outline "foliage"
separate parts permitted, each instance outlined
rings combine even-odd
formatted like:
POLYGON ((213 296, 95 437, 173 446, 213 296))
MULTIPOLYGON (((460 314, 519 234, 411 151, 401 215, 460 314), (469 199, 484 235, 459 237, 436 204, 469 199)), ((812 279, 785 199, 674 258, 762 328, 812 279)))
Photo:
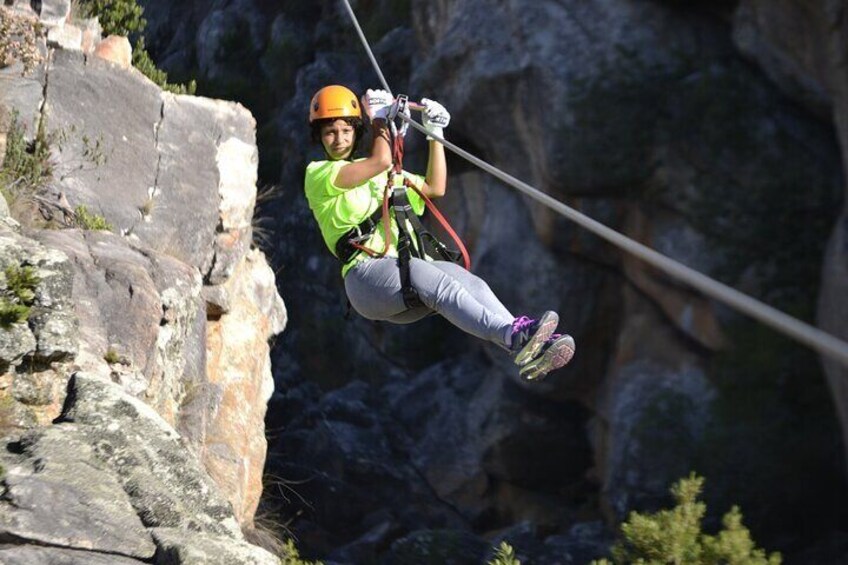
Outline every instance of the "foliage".
MULTIPOLYGON (((98 167, 106 162, 104 151, 102 136, 93 139, 83 133, 81 137, 82 145, 82 155, 79 163, 64 162, 64 172, 57 171, 57 167, 51 158, 51 148, 61 149, 71 135, 77 131, 75 126, 48 132, 47 123, 44 117, 39 121, 36 134, 32 141, 27 141, 24 128, 19 122, 17 113, 14 113, 7 134, 5 155, 0 172, 0 194, 13 207, 20 198, 38 199, 40 191, 56 176, 64 178, 89 166, 98 167)), ((84 206, 78 208, 75 213, 75 225, 88 229, 113 229, 102 217, 90 214, 84 206)), ((62 208, 63 212, 70 214, 70 210, 62 208)))
POLYGON ((313 562, 305 560, 300 557, 299 552, 291 538, 291 534, 282 523, 260 505, 254 518, 252 526, 241 528, 246 540, 253 545, 264 549, 279 558, 283 565, 322 565, 322 562, 313 562))
POLYGON ((18 114, 13 114, 11 123, 7 135, 5 157, 0 172, 0 192, 8 200, 12 201, 20 194, 33 191, 45 185, 54 172, 50 160, 50 146, 51 136, 47 134, 45 119, 41 120, 35 137, 32 142, 27 142, 24 133, 24 129, 18 121, 18 114))
POLYGON ((74 211, 74 225, 82 229, 89 230, 95 230, 112 231, 113 227, 104 217, 96 214, 90 213, 85 205, 78 205, 74 211))
POLYGON ((4 6, 0 6, 0 69, 17 60, 23 64, 23 75, 31 72, 37 65, 43 61, 43 57, 38 47, 38 40, 43 34, 43 28, 36 18, 17 13, 4 6))
POLYGON ((135 0, 81 0, 79 6, 79 15, 84 18, 91 17, 97 17, 105 35, 114 35, 129 36, 143 32, 148 22, 143 18, 143 7, 139 6, 135 0))
POLYGON ((164 90, 177 94, 195 94, 196 90, 196 81, 192 80, 185 84, 173 83, 167 81, 168 76, 166 72, 159 69, 153 61, 146 49, 143 37, 139 37, 133 50, 133 65, 141 72, 164 90))
POLYGON ((141 72, 155 83, 165 90, 179 94, 194 94, 196 90, 196 84, 194 80, 186 84, 169 83, 167 79, 167 73, 156 67, 146 48, 143 32, 146 27, 147 22, 143 15, 144 8, 138 4, 136 0, 80 0, 79 8, 81 17, 97 17, 105 35, 118 35, 136 38, 132 54, 133 60, 133 65, 141 72))
POLYGON ((500 545, 497 550, 496 553, 488 565, 521 565, 521 562, 516 558, 514 550, 508 543, 504 541, 500 545))
POLYGON ((110 347, 107 350, 103 357, 106 362, 110 364, 116 364, 120 362, 120 356, 115 349, 110 347))
POLYGON ((23 323, 28 319, 30 308, 24 305, 14 303, 4 298, 0 297, 0 327, 5 328, 17 323, 23 323))
MULTIPOLYGON (((722 519, 723 528, 715 537, 701 532, 701 523, 706 512, 706 504, 697 500, 703 488, 704 479, 692 473, 688 478, 682 479, 672 487, 671 492, 677 504, 672 510, 662 510, 654 514, 641 514, 633 511, 621 528, 624 539, 616 543, 612 550, 614 564, 661 565, 667 564, 718 565, 779 565, 782 560, 777 552, 767 556, 764 550, 756 548, 748 530, 742 523, 742 517, 738 508, 734 507, 722 519)), ((593 565, 610 565, 610 561, 604 559, 599 561, 593 561, 593 565)))
POLYGON ((306 561, 301 559, 299 553, 292 540, 288 538, 283 545, 283 550, 279 556, 281 559, 283 565, 322 565, 322 562, 314 562, 306 561))
POLYGON ((25 266, 9 265, 4 272, 3 286, 0 290, 0 326, 7 327, 13 324, 25 322, 29 316, 30 308, 34 302, 36 296, 35 291, 40 281, 33 267, 25 266))

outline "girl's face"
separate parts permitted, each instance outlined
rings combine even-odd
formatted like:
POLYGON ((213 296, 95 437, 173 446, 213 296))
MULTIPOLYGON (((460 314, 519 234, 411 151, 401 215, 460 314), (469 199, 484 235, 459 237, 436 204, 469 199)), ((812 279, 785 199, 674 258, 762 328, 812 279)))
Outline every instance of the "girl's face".
POLYGON ((332 160, 337 160, 346 159, 352 151, 355 138, 355 128, 341 118, 321 126, 321 141, 325 150, 332 160))

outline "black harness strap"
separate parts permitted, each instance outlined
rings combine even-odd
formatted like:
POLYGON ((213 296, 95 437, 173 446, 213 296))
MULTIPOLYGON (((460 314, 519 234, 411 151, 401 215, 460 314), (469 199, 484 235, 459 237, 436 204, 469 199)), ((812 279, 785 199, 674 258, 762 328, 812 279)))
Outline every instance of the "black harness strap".
POLYGON ((398 238, 397 245, 399 272, 404 303, 410 309, 423 305, 417 291, 411 283, 410 262, 412 257, 423 258, 423 245, 419 235, 412 225, 413 233, 417 239, 417 245, 413 245, 413 240, 407 228, 411 223, 411 216, 416 218, 406 195, 406 186, 393 187, 391 202, 398 230, 398 238))
POLYGON ((355 255, 361 251, 352 243, 364 244, 370 239, 380 223, 382 214, 382 210, 379 206, 371 215, 364 220, 356 227, 347 232, 338 239, 335 245, 336 256, 345 264, 351 261, 355 255))

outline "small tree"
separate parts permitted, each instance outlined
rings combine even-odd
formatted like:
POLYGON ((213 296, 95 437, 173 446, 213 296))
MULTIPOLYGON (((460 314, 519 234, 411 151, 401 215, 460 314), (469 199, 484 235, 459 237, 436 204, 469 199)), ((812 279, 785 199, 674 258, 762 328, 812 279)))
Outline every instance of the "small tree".
MULTIPOLYGON (((621 528, 623 539, 616 543, 612 550, 613 562, 617 565, 629 564, 644 565, 778 565, 782 562, 779 552, 767 556, 764 550, 756 548, 748 530, 742 523, 742 514, 735 505, 722 519, 723 529, 715 537, 701 532, 701 523, 706 511, 706 504, 697 500, 703 488, 704 479, 692 473, 688 478, 682 479, 670 489, 677 505, 672 510, 662 510, 654 514, 641 514, 633 511, 621 528)), ((599 561, 592 561, 593 565, 611 565, 610 561, 604 559, 599 561)))
POLYGON ((503 541, 497 549, 495 554, 492 559, 487 565, 521 565, 521 562, 518 560, 512 547, 509 543, 503 541))

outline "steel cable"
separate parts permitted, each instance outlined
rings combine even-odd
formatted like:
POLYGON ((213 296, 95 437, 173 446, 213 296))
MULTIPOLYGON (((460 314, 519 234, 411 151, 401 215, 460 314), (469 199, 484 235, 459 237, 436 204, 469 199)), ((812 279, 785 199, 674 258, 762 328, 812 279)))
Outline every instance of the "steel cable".
MULTIPOLYGON (((475 156, 439 136, 428 133, 425 128, 414 120, 401 116, 419 131, 431 137, 459 156, 596 235, 672 277, 776 330, 848 367, 848 343, 834 336, 690 268, 608 227, 475 156)), ((346 7, 362 43, 383 86, 388 92, 392 93, 348 0, 342 0, 346 7)))

